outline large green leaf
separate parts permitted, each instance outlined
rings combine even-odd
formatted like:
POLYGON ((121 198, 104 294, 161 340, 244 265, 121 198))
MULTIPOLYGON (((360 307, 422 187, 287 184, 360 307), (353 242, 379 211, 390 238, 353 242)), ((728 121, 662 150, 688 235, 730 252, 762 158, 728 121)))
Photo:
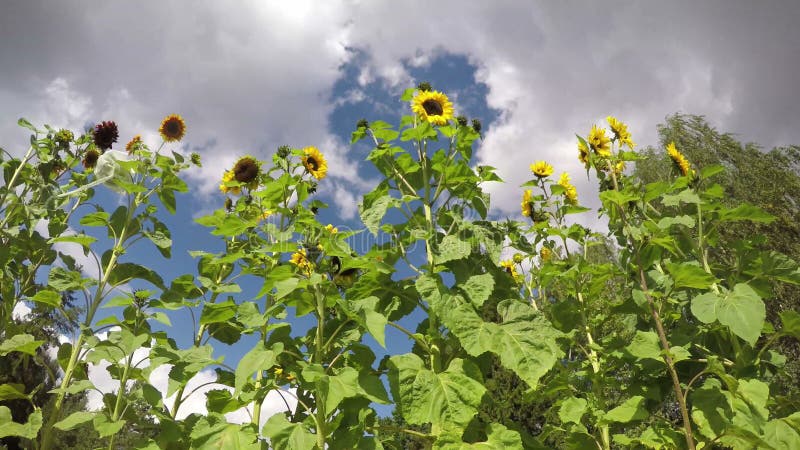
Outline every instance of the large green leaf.
POLYGON ((479 307, 490 297, 494 287, 494 279, 491 273, 484 273, 486 274, 475 275, 467 279, 466 283, 461 287, 472 302, 474 304, 479 307))
POLYGON ((731 209, 724 209, 719 212, 719 221, 734 221, 745 220, 755 222, 769 223, 775 220, 775 217, 759 208, 749 204, 742 204, 735 208, 731 209))
POLYGON ((207 440, 203 440, 201 444, 195 447, 199 450, 215 450, 219 449, 232 450, 261 450, 262 446, 255 431, 251 426, 244 426, 236 424, 227 424, 222 429, 210 436, 207 440))
POLYGON ((359 208, 362 221, 367 228, 373 235, 377 235, 380 223, 388 209, 393 206, 396 199, 387 194, 376 198, 368 207, 364 204, 361 204, 359 208))
POLYGON ((637 330, 633 339, 629 345, 625 347, 626 351, 639 360, 644 359, 650 359, 662 361, 661 350, 658 337, 656 333, 651 331, 645 331, 637 330))
MULTIPOLYGON (((273 349, 268 349, 264 346, 263 342, 259 342, 258 344, 242 357, 236 368, 235 375, 235 388, 236 392, 240 392, 245 385, 251 378, 254 373, 259 370, 266 370, 276 364, 276 357, 280 352, 280 348, 277 352, 273 349)), ((275 344, 281 348, 282 344, 275 344)))
POLYGON ((781 331, 794 337, 797 339, 800 339, 800 314, 796 311, 791 310, 787 310, 780 313, 779 315, 781 320, 782 326, 781 331))
POLYGON ((389 380, 395 402, 404 418, 409 424, 420 425, 430 423, 438 427, 454 427, 462 429, 474 418, 485 390, 479 370, 473 363, 455 358, 445 372, 435 373, 425 367, 423 361, 416 354, 408 354, 392 356, 389 361, 389 380))
POLYGON ((83 411, 78 411, 71 414, 64 419, 54 424, 54 427, 60 430, 65 431, 70 430, 93 420, 97 413, 93 412, 83 411))
POLYGON ((279 414, 274 415, 269 418, 262 429, 262 433, 269 438, 272 447, 278 450, 312 450, 316 444, 316 437, 301 423, 290 423, 284 414, 279 414))
POLYGON ((10 409, 5 406, 0 406, 0 438, 8 436, 18 436, 29 439, 35 439, 42 424, 42 414, 39 409, 30 414, 26 423, 22 424, 13 421, 10 409))
POLYGON ((716 305, 719 297, 713 293, 705 293, 693 298, 691 302, 691 311, 697 319, 706 324, 715 322, 717 320, 716 309, 716 305))
POLYGON ((443 263, 464 258, 470 255, 472 250, 471 245, 469 242, 461 240, 455 235, 449 235, 444 237, 439 245, 439 254, 436 260, 439 263, 443 263))
POLYGON ((24 391, 26 387, 22 384, 13 383, 15 384, 0 384, 0 401, 10 400, 15 399, 27 399, 28 397, 24 391))
POLYGON ((766 316, 765 305, 757 293, 749 285, 740 283, 735 285, 733 290, 717 301, 716 312, 719 322, 729 327, 735 334, 754 346, 761 333, 766 316))
POLYGON ((41 341, 35 340, 34 336, 27 334, 18 334, 0 343, 0 356, 3 356, 11 352, 19 352, 34 356, 36 355, 36 351, 45 341, 41 341))
POLYGON ((473 356, 478 356, 486 352, 496 353, 504 367, 512 370, 533 389, 537 387, 540 378, 545 375, 562 356, 563 352, 556 340, 564 334, 556 330, 549 321, 535 311, 528 305, 516 300, 504 300, 498 306, 498 311, 503 320, 502 324, 486 322, 476 313, 472 306, 457 296, 448 298, 437 304, 437 313, 441 315, 449 329, 457 336, 467 352, 473 356))
POLYGON ((767 422, 764 427, 763 439, 777 450, 794 450, 800 448, 800 411, 786 418, 776 419, 767 422))
POLYGON ((707 272, 697 265, 686 263, 677 264, 673 263, 668 263, 666 265, 674 281, 674 288, 684 287, 700 289, 706 289, 714 283, 718 281, 715 277, 707 272))
POLYGON ((490 423, 486 429, 487 441, 472 443, 463 443, 459 432, 453 432, 445 433, 437 439, 433 447, 436 450, 523 450, 522 440, 518 432, 508 429, 504 426, 498 423, 490 423))
POLYGON ((641 396, 633 396, 618 406, 605 413, 601 419, 601 422, 608 423, 614 422, 621 423, 627 423, 633 421, 646 419, 649 415, 649 413, 645 406, 645 399, 641 396))
POLYGON ((562 402, 558 414, 562 424, 571 423, 580 424, 582 416, 584 415, 587 409, 587 402, 585 399, 577 397, 571 397, 562 402))

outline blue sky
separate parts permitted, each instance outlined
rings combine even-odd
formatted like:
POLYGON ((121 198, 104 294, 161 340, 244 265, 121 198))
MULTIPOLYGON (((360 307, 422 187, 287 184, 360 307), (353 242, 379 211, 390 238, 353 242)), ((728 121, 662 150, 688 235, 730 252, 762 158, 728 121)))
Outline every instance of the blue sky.
MULTIPOLYGON (((320 197, 332 206, 320 218, 341 227, 358 228, 357 202, 379 180, 365 158, 369 148, 363 144, 349 146, 349 136, 359 118, 396 122, 408 107, 397 100, 404 89, 426 80, 453 98, 458 113, 482 120, 485 136, 476 149, 476 163, 495 166, 508 184, 490 186, 494 216, 518 215, 520 183, 529 178, 528 164, 543 159, 574 176, 581 198, 590 199, 593 192, 576 159, 575 133, 584 134, 610 114, 627 122, 639 146, 657 145, 655 125, 674 112, 703 114, 718 128, 767 147, 800 143, 800 91, 795 83, 800 63, 800 33, 795 23, 800 7, 795 1, 773 1, 766 6, 749 1, 663 2, 614 1, 602 2, 391 2, 385 1, 199 2, 51 2, 35 0, 0 4, 0 146, 18 155, 24 151, 28 133, 15 125, 18 117, 80 131, 88 123, 114 119, 120 127, 119 149, 136 133, 152 146, 158 145, 157 126, 165 115, 178 112, 187 120, 188 134, 177 150, 201 152, 205 166, 187 173, 192 192, 180 197, 178 215, 164 218, 174 235, 173 258, 168 262, 145 246, 131 257, 142 257, 167 280, 184 273, 193 273, 196 263, 186 250, 219 248, 219 242, 192 220, 220 206, 224 199, 216 188, 223 171, 244 153, 266 159, 279 145, 318 146, 330 160, 329 177, 320 184, 320 197)), ((230 364, 246 347, 245 343, 230 349, 218 346, 230 364)), ((179 336, 188 315, 174 313, 171 332, 179 336)), ((406 338, 387 330, 387 341, 407 349, 406 338)))

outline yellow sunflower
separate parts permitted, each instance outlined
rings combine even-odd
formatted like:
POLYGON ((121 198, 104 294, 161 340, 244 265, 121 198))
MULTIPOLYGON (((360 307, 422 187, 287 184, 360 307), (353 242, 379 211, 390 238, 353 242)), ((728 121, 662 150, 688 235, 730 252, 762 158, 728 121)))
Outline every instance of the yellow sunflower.
POLYGON ((605 129, 593 125, 587 140, 590 146, 599 156, 606 157, 612 156, 610 151, 611 143, 609 138, 605 134, 605 129))
POLYGON ((185 134, 186 130, 186 126, 182 117, 177 114, 172 114, 163 119, 159 129, 159 132, 162 138, 166 142, 176 142, 181 140, 185 134))
POLYGON ((578 140, 578 147, 579 153, 578 157, 581 162, 588 166, 589 160, 589 151, 582 141, 578 140))
POLYGON ((139 149, 143 144, 142 140, 140 135, 135 135, 126 145, 126 150, 128 154, 132 154, 135 150, 139 149))
POLYGON ((313 263, 308 259, 306 251, 304 248, 300 248, 297 252, 293 253, 290 259, 290 263, 295 265, 302 271, 309 275, 313 267, 313 263))
POLYGON ((417 94, 412 101, 412 111, 416 114, 423 120, 435 125, 444 125, 455 116, 453 106, 446 95, 440 92, 434 91, 422 91, 417 94))
POLYGON ((331 224, 327 224, 329 225, 326 225, 325 229, 332 234, 334 234, 338 233, 338 228, 335 227, 331 224))
POLYGON ((564 188, 564 195, 567 202, 568 203, 573 205, 577 204, 577 191, 574 185, 572 185, 570 181, 570 177, 568 173, 565 172, 561 174, 559 179, 558 184, 564 188))
POLYGON ((500 261, 500 266, 518 283, 523 280, 522 279, 517 271, 517 267, 512 260, 508 259, 504 261, 500 261))
POLYGON ((546 247, 543 246, 540 251, 540 256, 542 261, 544 262, 549 261, 552 257, 552 251, 550 248, 546 247))
POLYGON ((616 138, 621 145, 627 145, 629 149, 633 150, 635 144, 631 139, 631 135, 627 128, 626 124, 618 120, 612 116, 608 116, 606 120, 609 124, 610 127, 616 138))
POLYGON ((227 170, 223 175, 221 184, 219 186, 220 191, 224 194, 231 193, 238 196, 241 192, 241 188, 238 186, 227 186, 227 183, 235 180, 235 173, 231 170, 227 170))
POLYGON ((522 215, 528 217, 533 217, 533 213, 534 211, 533 207, 533 203, 531 199, 532 195, 532 190, 525 190, 523 194, 521 205, 522 215))
POLYGON ((318 180, 325 178, 328 168, 327 163, 323 155, 316 147, 311 146, 303 149, 304 155, 301 159, 304 166, 311 175, 318 180))
POLYGON ((553 167, 545 161, 539 161, 530 165, 530 169, 533 173, 533 174, 539 178, 544 178, 550 176, 553 172, 553 167))
POLYGON ((671 142, 666 149, 667 153, 672 160, 683 176, 689 176, 693 174, 693 172, 690 167, 690 164, 683 154, 676 149, 674 142, 671 142))

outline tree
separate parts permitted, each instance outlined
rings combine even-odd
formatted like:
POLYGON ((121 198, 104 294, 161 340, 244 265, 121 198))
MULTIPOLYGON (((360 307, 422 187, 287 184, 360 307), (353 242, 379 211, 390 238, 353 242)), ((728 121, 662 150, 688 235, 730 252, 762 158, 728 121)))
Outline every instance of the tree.
MULTIPOLYGON (((756 206, 776 217, 773 222, 763 223, 746 221, 729 223, 717 230, 719 243, 710 253, 711 258, 721 264, 735 265, 735 260, 741 257, 735 243, 759 235, 761 248, 782 253, 794 260, 800 259, 800 175, 800 146, 779 147, 766 152, 757 144, 739 142, 732 134, 719 132, 710 125, 703 116, 676 114, 667 118, 665 123, 658 126, 660 144, 658 148, 649 147, 640 152, 643 158, 636 162, 635 175, 646 183, 666 180, 670 173, 663 170, 664 160, 668 158, 662 149, 672 141, 698 171, 713 165, 723 165, 725 170, 713 178, 724 189, 724 200, 728 206, 735 206, 745 202, 756 206)), ((786 355, 785 382, 781 383, 785 411, 797 411, 800 405, 800 347, 796 339, 781 339, 780 352, 786 355)), ((778 327, 780 312, 800 309, 800 287, 787 283, 773 282, 764 287, 772 290, 773 298, 767 305, 767 318, 773 326, 778 327)))

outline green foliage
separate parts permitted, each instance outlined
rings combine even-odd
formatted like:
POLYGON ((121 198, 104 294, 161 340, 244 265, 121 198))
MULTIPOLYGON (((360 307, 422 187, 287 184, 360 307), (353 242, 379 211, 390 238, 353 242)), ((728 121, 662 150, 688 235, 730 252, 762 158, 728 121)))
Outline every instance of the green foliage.
MULTIPOLYGON (((779 350, 800 335, 800 316, 791 308, 772 308, 769 302, 800 281, 797 256, 756 237, 759 232, 797 225, 786 217, 798 203, 772 196, 778 206, 730 203, 725 193, 746 192, 740 181, 747 178, 765 196, 771 192, 741 171, 735 150, 720 166, 673 155, 673 173, 653 152, 635 153, 626 127, 610 117, 611 135, 598 128, 578 140, 587 174, 597 178, 607 233, 573 224, 572 215, 587 213, 568 175, 534 174, 521 191, 523 220, 489 221, 490 203, 483 184, 501 181, 490 167, 471 165, 478 125, 425 115, 419 89, 404 92, 417 114, 402 116, 397 126, 384 121, 360 122, 351 140, 370 139, 374 145, 368 158, 384 179, 359 204, 364 231, 343 232, 317 221, 317 211, 327 206, 314 196, 328 167, 319 150, 281 147, 269 163, 244 156, 220 178, 226 206, 196 220, 221 242, 219 253, 196 249, 197 270, 170 280, 133 258, 132 246, 145 244, 156 257, 170 258, 173 235, 161 218, 180 206, 178 194, 189 188, 179 175, 188 165, 179 153, 168 156, 141 144, 129 154, 105 153, 96 172, 78 167, 93 146, 91 134, 64 140, 65 133, 19 121, 34 133, 24 157, 1 156, 4 185, 0 190, 0 358, 15 370, 23 366, 51 374, 27 384, 12 376, 0 383, 0 400, 26 406, 19 418, 0 404, 0 437, 19 439, 32 448, 66 448, 68 433, 86 433, 86 446, 112 448, 350 449, 355 448, 513 449, 566 448, 793 448, 800 437, 800 420, 790 400, 780 397, 786 360, 779 350), (12 319, 14 307, 23 302, 80 331, 72 342, 61 344, 12 319), (86 367, 103 363, 122 388, 105 396, 100 411, 86 411, 80 401, 93 386, 86 367), (191 379, 213 369, 218 386, 206 396, 207 415, 184 414, 191 379), (414 344, 409 354, 392 354, 378 361, 365 335, 386 346, 386 326, 400 331, 414 344), (98 257, 99 274, 88 273, 57 245, 69 242, 98 257), (266 418, 261 405, 271 392, 297 401, 295 408, 266 418), (347 241, 360 232, 386 235, 389 240, 358 254, 347 241), (154 331, 153 323, 170 324, 169 311, 190 310, 193 328, 154 331), (217 345, 238 343, 245 337, 251 347, 233 368, 217 345), (169 365, 167 391, 163 394, 149 383, 153 370, 169 365), (103 189, 118 193, 121 202, 108 210, 93 197, 103 189), (252 414, 250 423, 229 424, 224 415, 246 406, 252 414), (373 404, 394 404, 397 421, 379 420, 373 404), (624 164, 635 161, 640 174, 649 166, 658 178, 625 175, 624 164), (81 292, 87 308, 76 314, 66 291, 81 292), (51 365, 42 356, 44 343, 58 347, 51 365), (115 307, 122 312, 96 320, 100 307, 115 307), (252 298, 239 287, 249 281, 261 288, 252 298), (146 288, 119 295, 124 284, 146 288), (286 322, 289 312, 304 320, 286 322)), ((661 130, 683 150, 683 134, 661 130)), ((771 155, 789 166, 786 150, 771 155)), ((690 142, 707 144, 708 130, 690 142)), ((776 174, 761 164, 761 176, 776 174)))

